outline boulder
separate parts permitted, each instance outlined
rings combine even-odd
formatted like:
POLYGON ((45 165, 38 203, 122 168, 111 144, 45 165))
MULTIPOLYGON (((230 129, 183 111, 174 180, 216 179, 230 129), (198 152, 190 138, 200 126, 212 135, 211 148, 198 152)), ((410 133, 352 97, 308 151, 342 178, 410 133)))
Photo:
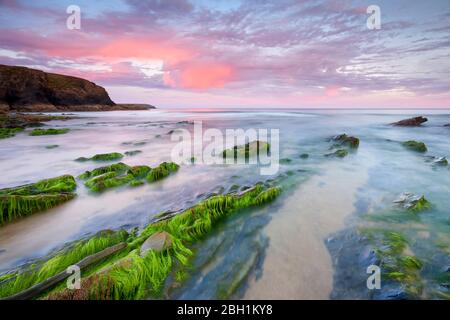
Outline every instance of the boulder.
POLYGON ((427 209, 431 208, 431 203, 422 195, 423 196, 416 195, 412 193, 408 192, 405 192, 397 199, 393 201, 396 204, 401 208, 415 212, 421 211, 427 209))
POLYGON ((140 249, 140 253, 141 257, 145 257, 149 250, 154 250, 158 252, 168 249, 172 246, 172 236, 168 233, 164 231, 163 231, 155 233, 148 238, 146 240, 142 245, 140 249))
POLYGON ((423 123, 428 121, 428 119, 422 116, 418 116, 420 117, 415 117, 407 119, 402 120, 394 123, 392 123, 392 125, 399 126, 419 126, 423 123))

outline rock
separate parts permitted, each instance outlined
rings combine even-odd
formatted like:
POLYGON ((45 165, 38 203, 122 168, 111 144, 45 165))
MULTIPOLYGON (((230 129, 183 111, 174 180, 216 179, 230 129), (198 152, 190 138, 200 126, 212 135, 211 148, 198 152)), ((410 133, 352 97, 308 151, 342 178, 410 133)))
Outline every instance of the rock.
POLYGON ((168 233, 164 231, 163 231, 155 233, 148 238, 146 240, 142 245, 140 249, 140 253, 141 257, 145 257, 149 250, 154 250, 158 252, 168 249, 172 246, 172 236, 168 233))
POLYGON ((413 194, 414 193, 405 192, 397 199, 392 202, 396 203, 401 208, 416 212, 431 208, 431 205, 430 203, 423 195, 421 196, 413 194))
POLYGON ((39 112, 60 111, 98 111, 121 110, 143 110, 155 107, 149 105, 127 104, 116 104, 112 101, 104 88, 84 79, 59 74, 49 73, 39 70, 16 66, 0 65, 0 110, 13 111, 39 112))
POLYGON ((428 119, 422 116, 418 116, 420 117, 416 117, 403 120, 393 123, 392 124, 392 125, 399 126, 419 126, 423 123, 428 121, 428 119))
POLYGON ((433 164, 431 165, 442 166, 447 166, 448 164, 448 160, 444 157, 429 156, 428 158, 427 156, 427 162, 431 162, 433 164))
POLYGON ((421 142, 410 140, 411 141, 406 141, 402 143, 403 146, 413 151, 420 152, 426 152, 427 150, 427 149, 426 145, 422 142, 421 142))
POLYGON ((340 146, 347 146, 351 148, 358 148, 359 144, 359 139, 355 137, 349 136, 346 134, 342 134, 334 137, 331 139, 335 142, 340 146))
POLYGON ((324 155, 327 157, 337 157, 342 158, 348 155, 348 151, 344 149, 340 149, 336 150, 337 151, 330 153, 324 155))
POLYGON ((236 146, 229 149, 223 150, 222 154, 223 158, 227 158, 231 159, 235 157, 243 157, 247 158, 259 155, 260 154, 268 153, 270 150, 270 144, 264 141, 255 140, 251 142, 244 145, 236 146))

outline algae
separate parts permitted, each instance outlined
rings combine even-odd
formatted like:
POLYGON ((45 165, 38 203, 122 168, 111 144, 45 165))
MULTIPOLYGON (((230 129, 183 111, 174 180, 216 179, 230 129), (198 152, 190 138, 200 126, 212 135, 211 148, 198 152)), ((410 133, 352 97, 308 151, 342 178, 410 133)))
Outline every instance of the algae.
POLYGON ((58 205, 74 198, 76 196, 73 192, 76 188, 75 178, 69 175, 64 175, 59 177, 42 180, 38 182, 26 185, 10 188, 0 189, 0 225, 7 222, 10 222, 18 218, 30 215, 37 212, 52 208, 58 205))
POLYGON ((54 128, 50 128, 48 129, 35 129, 32 131, 31 131, 29 135, 32 136, 54 135, 65 134, 69 132, 71 130, 67 128, 59 128, 61 129, 54 128))

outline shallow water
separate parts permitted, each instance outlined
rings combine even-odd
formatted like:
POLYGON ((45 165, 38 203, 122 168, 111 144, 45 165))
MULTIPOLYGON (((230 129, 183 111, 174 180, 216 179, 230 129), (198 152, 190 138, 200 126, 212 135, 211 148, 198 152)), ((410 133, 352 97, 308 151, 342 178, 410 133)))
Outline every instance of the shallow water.
MULTIPOLYGON (((0 188, 14 186, 64 174, 77 175, 101 165, 91 162, 75 162, 76 158, 100 153, 142 150, 140 154, 124 157, 121 161, 131 165, 144 164, 153 166, 170 159, 170 153, 175 143, 170 140, 169 131, 178 128, 192 129, 191 121, 202 120, 204 128, 280 128, 280 158, 291 158, 291 163, 282 164, 276 176, 261 176, 258 166, 185 165, 173 176, 159 182, 132 189, 126 187, 111 190, 94 196, 79 182, 76 199, 54 209, 25 218, 0 228, 0 270, 8 270, 29 261, 46 255, 69 242, 105 229, 142 227, 159 213, 188 207, 214 192, 225 192, 234 184, 243 186, 278 177, 285 191, 277 201, 263 208, 247 211, 232 217, 196 248, 197 253, 189 279, 179 288, 172 288, 166 293, 169 298, 218 298, 226 296, 241 298, 325 299, 329 297, 346 298, 345 292, 360 298, 365 298, 365 283, 353 291, 345 286, 333 268, 336 255, 327 251, 326 240, 340 231, 374 223, 366 217, 392 205, 392 200, 405 191, 423 194, 434 204, 432 211, 421 214, 419 220, 398 224, 413 241, 413 252, 430 263, 424 271, 424 278, 430 277, 449 265, 450 167, 433 167, 422 155, 406 150, 399 142, 413 139, 425 142, 429 150, 427 155, 450 156, 450 128, 442 126, 450 122, 450 111, 326 111, 251 111, 222 110, 205 112, 184 110, 142 112, 73 113, 77 119, 47 123, 52 127, 66 127, 72 130, 66 135, 31 137, 22 132, 13 138, 0 140, 0 164, 2 171, 0 188), (361 139, 359 150, 342 159, 324 157, 330 146, 329 137, 345 132, 361 139), (386 124, 415 115, 427 115, 429 121, 420 128, 391 127, 386 124), (309 159, 300 159, 301 153, 309 153, 309 159), (53 150, 44 147, 55 144, 60 146, 53 150)), ((365 269, 348 259, 346 268, 355 268, 355 272, 365 273, 365 269)), ((384 226, 391 226, 393 221, 387 221, 384 226)), ((340 245, 346 246, 345 238, 340 245)))

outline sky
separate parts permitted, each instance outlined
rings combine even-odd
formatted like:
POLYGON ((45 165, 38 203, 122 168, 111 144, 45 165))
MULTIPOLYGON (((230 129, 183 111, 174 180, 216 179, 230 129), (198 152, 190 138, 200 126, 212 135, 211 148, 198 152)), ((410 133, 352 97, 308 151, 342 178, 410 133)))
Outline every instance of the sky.
POLYGON ((146 103, 165 108, 450 108, 450 0, 414 1, 410 0, 364 1, 334 0, 311 1, 299 0, 99 0, 95 1, 59 0, 0 0, 0 64, 18 65, 85 78, 106 88, 113 100, 118 103, 146 103), (70 15, 66 11, 71 4, 80 7, 81 29, 70 30, 65 24, 70 15), (367 28, 367 7, 376 4, 380 9, 380 29, 367 28))

